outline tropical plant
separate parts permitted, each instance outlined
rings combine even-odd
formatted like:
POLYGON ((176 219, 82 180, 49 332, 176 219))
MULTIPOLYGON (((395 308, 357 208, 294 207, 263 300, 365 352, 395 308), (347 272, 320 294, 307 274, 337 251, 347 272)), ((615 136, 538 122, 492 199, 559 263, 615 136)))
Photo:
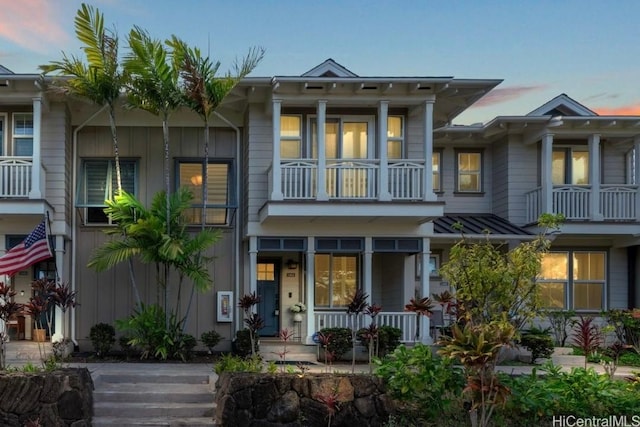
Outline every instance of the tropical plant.
POLYGON ((520 340, 520 343, 531 352, 531 358, 530 363, 534 365, 539 358, 548 358, 553 354, 554 348, 554 344, 552 338, 551 338, 549 329, 542 329, 534 327, 522 332, 520 340))
POLYGON ((252 293, 243 295, 239 300, 239 307, 243 310, 244 316, 244 322, 248 327, 251 344, 251 352, 252 356, 256 356, 256 344, 258 331, 264 327, 264 322, 258 313, 253 313, 252 311, 254 306, 260 303, 260 297, 254 292, 252 293))
POLYGON ((294 332, 286 328, 279 331, 278 336, 282 343, 283 347, 282 351, 276 353, 279 357, 281 361, 281 372, 285 371, 287 360, 286 358, 289 351, 287 348, 287 344, 294 336, 294 332))
POLYGON ((404 310, 408 312, 412 312, 416 314, 416 335, 414 339, 417 340, 422 336, 428 333, 428 331, 420 331, 421 320, 421 316, 425 316, 429 319, 433 313, 434 305, 432 301, 429 297, 417 297, 415 298, 411 298, 409 303, 405 305, 404 310))
POLYGON ((250 358, 241 357, 228 354, 224 354, 215 364, 214 371, 219 375, 224 372, 252 372, 257 373, 262 372, 263 368, 262 360, 257 355, 250 358))
POLYGON ((222 340, 222 336, 218 332, 214 330, 210 330, 202 333, 200 337, 202 342, 208 349, 210 354, 213 354, 213 350, 218 344, 222 340))
POLYGON ((350 300, 347 306, 347 314, 351 321, 351 326, 352 358, 352 373, 355 373, 355 357, 356 353, 355 349, 357 340, 357 330, 358 318, 369 306, 368 301, 369 295, 359 288, 358 288, 350 300))
POLYGON ((76 299, 77 295, 77 291, 71 289, 70 285, 67 283, 57 283, 50 293, 50 300, 52 304, 60 309, 62 313, 61 320, 61 327, 62 341, 66 341, 66 321, 67 311, 76 307, 77 305, 76 299))
POLYGON ((572 310, 546 310, 546 316, 550 324, 552 330, 556 345, 563 347, 565 346, 568 335, 568 329, 571 325, 573 321, 573 317, 577 314, 572 310))
POLYGON ((340 359, 343 355, 353 348, 352 337, 353 337, 351 328, 334 327, 332 328, 324 328, 319 331, 319 336, 326 337, 326 344, 322 344, 325 350, 325 355, 329 355, 334 360, 340 359))
POLYGON ((573 343, 579 348, 580 348, 585 356, 585 368, 586 370, 588 358, 602 345, 602 337, 600 329, 594 322, 594 318, 590 317, 580 316, 574 326, 573 339, 573 343))
POLYGON ((99 323, 91 326, 89 337, 91 341, 97 357, 102 358, 108 354, 115 342, 115 328, 111 324, 103 323, 99 323))
POLYGON ((251 340, 251 333, 249 329, 245 328, 246 329, 238 330, 236 333, 235 339, 233 341, 232 346, 234 354, 243 357, 251 356, 252 357, 259 357, 259 340, 251 340))
POLYGON ((13 299, 16 293, 10 285, 6 285, 4 282, 0 282, 0 322, 4 327, 0 334, 0 370, 6 370, 6 343, 8 340, 8 335, 6 331, 6 322, 12 317, 23 311, 23 305, 15 302, 13 299))

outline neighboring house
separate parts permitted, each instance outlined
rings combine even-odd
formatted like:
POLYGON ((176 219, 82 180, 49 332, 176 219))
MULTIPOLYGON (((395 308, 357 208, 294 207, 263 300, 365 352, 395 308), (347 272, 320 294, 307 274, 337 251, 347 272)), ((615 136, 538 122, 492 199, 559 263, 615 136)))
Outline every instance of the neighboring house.
MULTIPOLYGON (((602 117, 563 94, 526 116, 501 116, 484 125, 458 126, 450 122, 502 81, 432 77, 361 77, 329 59, 301 76, 251 77, 244 79, 220 108, 212 130, 208 225, 222 228, 224 237, 211 254, 215 290, 198 296, 187 329, 193 336, 214 328, 229 340, 244 325, 236 303, 240 295, 255 291, 262 297, 258 309, 267 324, 260 334, 273 337, 282 328, 292 328, 303 342, 312 343, 312 335, 323 327, 347 325, 345 304, 358 287, 384 308, 378 321, 402 328, 404 341, 412 341, 416 335, 415 315, 403 312, 404 305, 415 295, 425 296, 448 288, 436 271, 459 236, 450 225, 461 221, 468 236, 484 238, 486 229, 495 241, 513 244, 533 238, 536 218, 542 212, 562 212, 567 218, 543 264, 542 293, 548 307, 598 313, 603 309, 632 307, 639 304, 640 182, 640 117, 602 117), (309 308, 299 323, 287 309, 299 300, 309 308)), ((6 248, 33 228, 46 210, 51 214, 59 276, 79 291, 80 306, 75 310, 72 335, 85 346, 90 326, 130 315, 133 302, 126 265, 100 275, 86 268, 92 249, 104 242, 109 220, 101 210, 114 189, 111 139, 106 115, 92 104, 53 98, 38 89, 36 76, 0 74, 0 123, 3 143, 0 163, 0 248, 6 248), (26 176, 19 175, 22 164, 27 164, 26 176)), ((124 186, 146 202, 162 187, 162 140, 159 120, 144 112, 122 110, 117 115, 124 186)), ((181 111, 170 118, 173 185, 201 189, 203 168, 202 125, 195 115, 181 111)), ((153 270, 137 264, 136 271, 146 301, 156 301, 153 270)), ((15 289, 24 289, 33 277, 50 274, 51 261, 14 277, 15 289)), ((195 204, 192 220, 198 226, 200 211, 195 204)), ((420 330, 428 331, 426 318, 420 330)))

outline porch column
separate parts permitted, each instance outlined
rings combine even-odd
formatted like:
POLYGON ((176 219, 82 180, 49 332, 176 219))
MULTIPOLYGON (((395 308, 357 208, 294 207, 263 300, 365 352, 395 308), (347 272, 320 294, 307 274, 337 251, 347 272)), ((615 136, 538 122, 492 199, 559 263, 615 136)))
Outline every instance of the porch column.
POLYGON ((435 101, 435 96, 432 96, 424 102, 424 159, 425 163, 424 168, 424 178, 423 182, 424 186, 424 201, 436 201, 437 197, 433 191, 433 167, 432 163, 433 149, 433 109, 435 101))
POLYGON ((317 183, 316 181, 317 189, 316 200, 327 201, 329 198, 326 187, 326 160, 325 137, 326 107, 327 100, 318 100, 317 109, 317 154, 318 158, 317 173, 317 183))
POLYGON ((636 220, 640 219, 640 136, 636 136, 634 139, 634 155, 632 160, 634 167, 632 170, 633 174, 633 182, 636 186, 635 205, 635 210, 636 220))
POLYGON ((42 199, 41 178, 41 130, 42 108, 42 100, 39 96, 33 99, 33 143, 32 141, 33 150, 32 158, 31 189, 29 195, 30 199, 42 199))
MULTIPOLYGON (((428 270, 430 254, 430 238, 423 238, 423 248, 420 261, 421 262, 420 287, 420 293, 419 297, 421 298, 430 296, 430 275, 428 270)), ((424 344, 430 344, 432 340, 430 334, 430 319, 426 316, 420 316, 420 341, 424 344)))
POLYGON ((600 208, 600 134, 594 134, 589 136, 588 140, 589 150, 589 177, 591 188, 590 199, 591 197, 590 215, 592 221, 603 221, 603 215, 600 208))
MULTIPOLYGON (((63 320, 63 315, 61 309, 56 306, 55 313, 55 327, 53 341, 56 341, 65 337, 70 338, 72 334, 67 332, 69 331, 70 319, 75 309, 68 310, 68 318, 63 320), (65 326, 63 331, 63 322, 65 326)), ((65 245, 64 236, 60 235, 55 235, 55 244, 54 253, 56 268, 58 274, 57 281, 66 282, 65 276, 67 273, 64 268, 64 263, 65 245)))
POLYGON ((378 112, 379 132, 378 136, 379 166, 379 189, 378 200, 383 201, 388 201, 393 200, 389 191, 388 147, 387 143, 388 125, 388 101, 380 101, 378 108, 378 112))
POLYGON ((281 129, 280 131, 281 109, 281 100, 277 99, 272 99, 272 116, 273 142, 272 165, 271 173, 272 177, 271 200, 283 200, 280 155, 280 137, 281 129))
POLYGON ((363 290, 368 296, 367 301, 370 305, 373 301, 372 290, 372 262, 373 246, 371 237, 365 237, 364 261, 363 270, 363 290))
POLYGON ((306 294, 307 316, 307 331, 305 341, 305 343, 309 345, 314 344, 312 337, 316 331, 315 318, 315 282, 314 278, 315 272, 315 237, 307 237, 306 267, 306 294))
POLYGON ((553 134, 546 134, 542 137, 541 144, 541 206, 540 213, 554 213, 553 204, 553 192, 552 169, 552 156, 553 134))
MULTIPOLYGON (((249 281, 249 293, 257 293, 257 257, 258 253, 257 242, 257 237, 252 235, 249 239, 249 256, 250 260, 249 265, 249 275, 248 273, 249 281)), ((242 295, 237 295, 236 298, 239 299, 242 295)))

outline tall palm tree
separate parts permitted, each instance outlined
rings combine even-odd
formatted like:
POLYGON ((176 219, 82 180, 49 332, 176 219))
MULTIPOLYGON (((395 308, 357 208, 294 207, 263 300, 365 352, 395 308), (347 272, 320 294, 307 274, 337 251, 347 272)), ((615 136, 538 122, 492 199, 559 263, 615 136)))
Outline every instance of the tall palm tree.
MULTIPOLYGON (((83 3, 77 12, 74 22, 76 36, 82 44, 86 62, 82 59, 74 55, 69 56, 63 52, 61 61, 52 61, 48 64, 39 66, 43 73, 55 73, 66 78, 52 85, 51 88, 68 95, 87 99, 96 104, 107 109, 113 146, 116 175, 117 195, 123 191, 122 186, 115 108, 117 102, 126 81, 126 76, 120 65, 118 54, 119 39, 115 30, 105 29, 103 14, 97 9, 83 3)), ((129 275, 135 299, 138 304, 142 301, 137 286, 132 260, 129 264, 129 275)))
POLYGON ((203 57, 199 48, 190 48, 184 41, 174 35, 167 43, 173 49, 173 56, 179 68, 181 90, 184 104, 197 114, 202 119, 204 127, 204 164, 202 196, 203 203, 202 210, 202 228, 204 229, 206 222, 206 212, 208 200, 208 172, 210 129, 210 118, 212 114, 219 106, 223 100, 240 81, 255 69, 264 56, 265 50, 261 47, 253 47, 241 61, 236 60, 233 66, 233 73, 228 72, 222 77, 216 75, 221 65, 220 61, 213 62, 209 57, 203 57))

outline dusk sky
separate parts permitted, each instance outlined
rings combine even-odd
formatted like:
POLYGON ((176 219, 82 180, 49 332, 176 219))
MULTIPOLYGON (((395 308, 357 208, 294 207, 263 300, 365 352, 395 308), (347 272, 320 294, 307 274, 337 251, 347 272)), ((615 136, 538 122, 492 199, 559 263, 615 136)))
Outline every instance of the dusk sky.
MULTIPOLYGON (((121 53, 126 52, 126 35, 134 24, 146 29, 156 38, 166 39, 173 33, 222 62, 221 71, 227 71, 236 57, 245 55, 252 45, 266 48, 266 56, 251 76, 300 75, 330 57, 359 76, 450 76, 458 78, 503 79, 503 83, 454 121, 459 124, 485 122, 497 116, 526 114, 557 95, 564 93, 602 115, 640 115, 640 1, 624 0, 610 2, 586 0, 479 1, 277 0, 100 0, 89 2, 104 13, 106 26, 117 30, 121 40, 121 53)), ((61 52, 80 55, 79 44, 75 37, 73 21, 81 0, 0 0, 0 64, 17 73, 38 73, 38 65, 61 58, 61 52)))

